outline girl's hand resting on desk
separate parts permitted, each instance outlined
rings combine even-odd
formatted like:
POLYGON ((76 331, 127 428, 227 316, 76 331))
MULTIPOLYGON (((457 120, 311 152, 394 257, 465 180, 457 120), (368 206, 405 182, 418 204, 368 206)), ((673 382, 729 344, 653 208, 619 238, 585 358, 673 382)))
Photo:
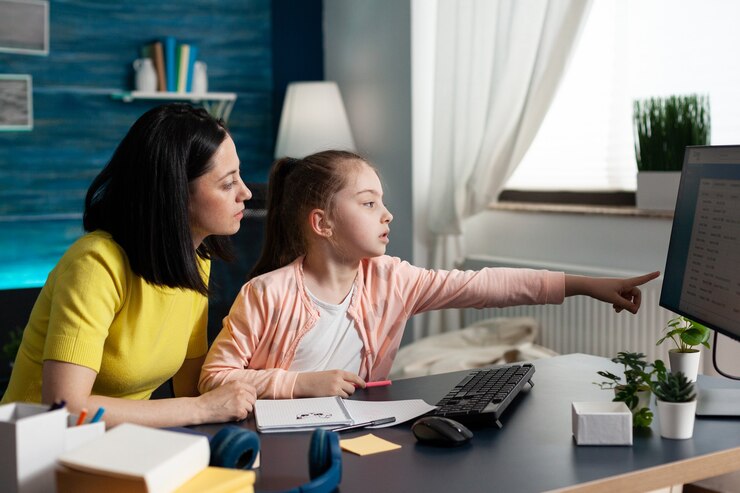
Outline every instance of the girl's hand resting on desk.
POLYGON ((298 375, 296 379, 293 395, 295 398, 312 397, 339 396, 343 398, 347 398, 354 393, 356 387, 364 388, 365 382, 358 375, 342 370, 337 369, 318 372, 303 372, 298 375))
POLYGON ((658 271, 636 277, 624 279, 616 278, 599 278, 569 275, 565 276, 565 296, 580 295, 587 295, 599 300, 612 304, 614 310, 618 313, 625 309, 634 314, 638 311, 641 304, 641 292, 638 287, 658 277, 660 273, 658 271))
POLYGON ((231 381, 197 397, 199 407, 203 415, 203 423, 220 423, 234 421, 239 421, 247 418, 248 414, 252 412, 254 403, 256 399, 256 388, 250 384, 240 381, 231 381))

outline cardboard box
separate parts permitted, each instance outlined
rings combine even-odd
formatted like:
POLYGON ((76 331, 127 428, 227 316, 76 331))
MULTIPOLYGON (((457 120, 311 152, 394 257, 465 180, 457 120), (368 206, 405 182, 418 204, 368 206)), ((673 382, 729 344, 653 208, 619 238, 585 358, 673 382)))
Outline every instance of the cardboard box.
POLYGON ((0 406, 0 481, 3 491, 10 493, 30 493, 54 491, 54 470, 57 456, 65 450, 65 431, 67 427, 67 409, 50 410, 48 405, 13 403, 0 406))
POLYGON ((632 426, 632 414, 624 402, 572 402, 572 431, 577 445, 632 445, 633 441, 632 426))

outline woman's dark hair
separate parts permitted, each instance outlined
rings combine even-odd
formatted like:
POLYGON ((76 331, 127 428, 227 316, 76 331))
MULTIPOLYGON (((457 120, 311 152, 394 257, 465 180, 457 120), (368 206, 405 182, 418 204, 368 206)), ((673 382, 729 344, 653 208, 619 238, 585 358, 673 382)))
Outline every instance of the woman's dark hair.
POLYGON ((195 251, 189 221, 189 183, 208 172, 212 165, 211 159, 228 134, 222 122, 209 115, 205 110, 182 103, 173 103, 150 109, 136 121, 116 149, 110 161, 93 181, 87 192, 83 222, 86 231, 106 230, 126 253, 132 270, 151 284, 176 288, 192 289, 204 295, 208 293, 207 281, 198 266, 197 256, 210 259, 212 255, 226 259, 232 258, 227 237, 210 236, 195 251))
POLYGON ((263 248, 259 259, 248 276, 249 279, 284 266, 306 253, 305 232, 305 220, 309 212, 314 209, 332 210, 335 195, 347 184, 349 166, 368 162, 359 155, 347 151, 329 150, 310 155, 302 159, 283 158, 274 162, 270 173, 267 196, 267 213, 263 248))

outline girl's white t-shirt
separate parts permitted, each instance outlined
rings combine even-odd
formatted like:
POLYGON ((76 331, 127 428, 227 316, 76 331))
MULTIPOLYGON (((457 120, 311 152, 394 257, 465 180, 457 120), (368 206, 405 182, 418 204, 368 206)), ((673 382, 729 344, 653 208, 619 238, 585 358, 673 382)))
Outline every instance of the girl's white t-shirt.
POLYGON ((341 369, 358 374, 361 362, 362 341, 352 319, 346 314, 354 291, 354 287, 340 304, 333 304, 324 302, 318 299, 308 290, 308 294, 319 309, 320 315, 318 322, 301 340, 296 351, 296 355, 290 366, 290 371, 321 371, 333 369, 341 369))

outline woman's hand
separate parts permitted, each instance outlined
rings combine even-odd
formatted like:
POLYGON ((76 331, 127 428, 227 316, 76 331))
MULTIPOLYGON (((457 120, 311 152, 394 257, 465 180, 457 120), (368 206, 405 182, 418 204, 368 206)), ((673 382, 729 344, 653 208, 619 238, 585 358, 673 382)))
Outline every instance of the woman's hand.
POLYGON ((239 421, 247 418, 248 414, 253 410, 254 403, 256 399, 256 389, 252 385, 242 381, 231 381, 204 394, 200 395, 197 399, 197 405, 202 416, 202 422, 207 423, 219 423, 231 421, 239 421))
POLYGON ((638 287, 658 277, 660 273, 656 271, 645 275, 625 279, 615 278, 599 278, 569 275, 565 275, 565 295, 569 296, 583 294, 611 304, 617 313, 625 309, 634 314, 638 312, 641 302, 641 292, 638 287))
POLYGON ((297 398, 308 397, 339 396, 343 398, 347 398, 354 393, 356 387, 360 387, 364 388, 365 382, 357 375, 346 371, 336 369, 318 372, 302 372, 297 376, 294 389, 293 396, 297 398))

